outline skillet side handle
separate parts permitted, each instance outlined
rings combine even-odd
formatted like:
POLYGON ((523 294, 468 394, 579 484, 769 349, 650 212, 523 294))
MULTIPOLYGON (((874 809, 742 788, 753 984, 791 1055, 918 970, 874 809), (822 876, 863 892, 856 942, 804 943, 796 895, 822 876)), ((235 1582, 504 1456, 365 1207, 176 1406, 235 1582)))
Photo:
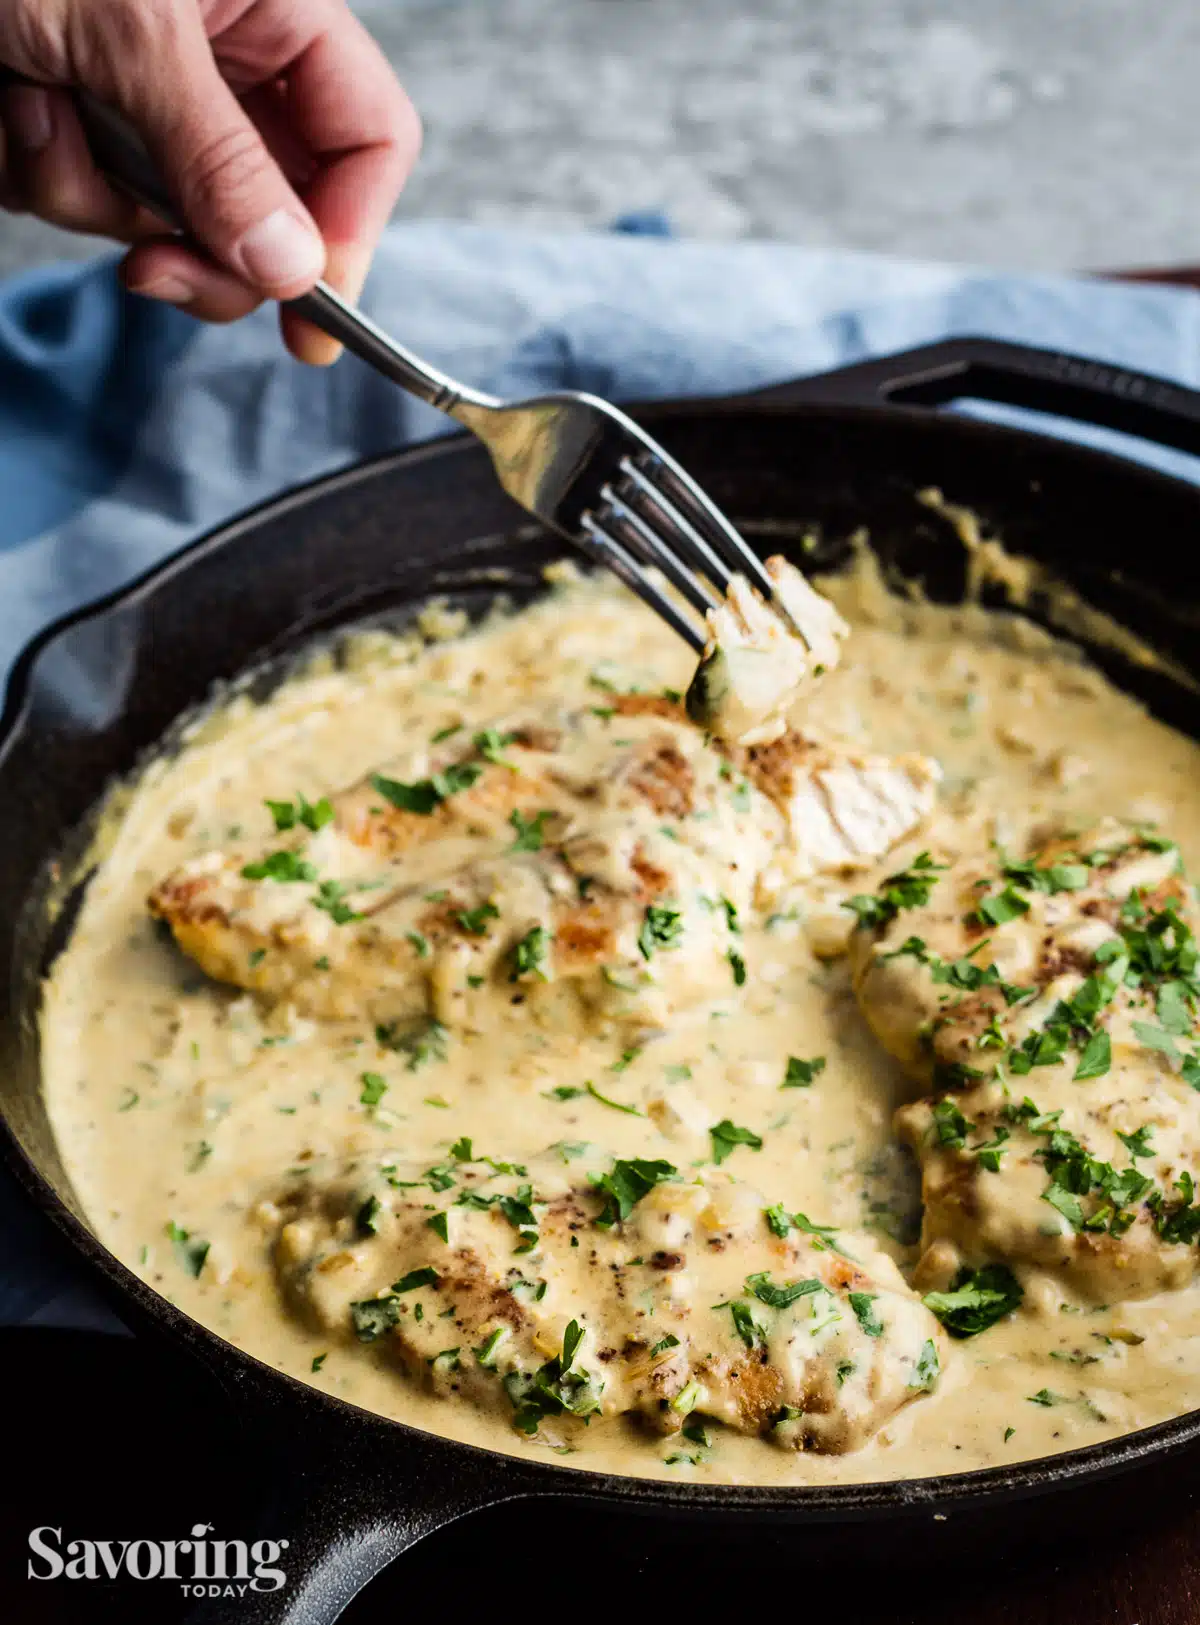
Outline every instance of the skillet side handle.
POLYGON ((962 338, 927 346, 768 388, 721 404, 756 403, 787 405, 798 403, 935 408, 968 397, 1044 412, 1119 431, 1200 456, 1200 393, 1163 379, 1082 357, 981 338, 962 338))
POLYGON ((261 1448, 271 1452, 270 1498, 251 1531, 216 1529, 207 1539, 241 1537, 247 1544, 249 1582, 210 1580, 185 1617, 185 1625, 332 1625, 362 1588, 418 1541, 464 1516, 537 1491, 524 1464, 431 1437, 411 1435, 366 1414, 336 1420, 297 1412, 292 1418, 290 1443, 279 1448, 280 1431, 267 1438, 248 1437, 240 1454, 249 1458, 261 1448), (281 1585, 273 1572, 263 1572, 257 1590, 252 1584, 256 1571, 277 1571, 286 1576, 281 1585))

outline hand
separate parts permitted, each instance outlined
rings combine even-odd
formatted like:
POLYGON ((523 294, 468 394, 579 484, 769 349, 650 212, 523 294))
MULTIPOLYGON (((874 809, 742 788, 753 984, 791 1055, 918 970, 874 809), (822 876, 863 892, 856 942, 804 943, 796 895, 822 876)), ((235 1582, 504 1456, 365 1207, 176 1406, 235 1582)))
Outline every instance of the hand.
MULTIPOLYGON (((0 98, 0 206, 30 212, 69 229, 105 235, 133 244, 122 265, 126 286, 212 321, 237 320, 265 298, 287 299, 309 290, 322 274, 351 299, 359 295, 375 245, 420 147, 419 119, 381 52, 342 0, 0 0, 0 60, 48 88, 8 88, 0 98), (166 235, 162 222, 115 191, 95 169, 65 87, 82 87, 125 115, 145 140, 193 237, 205 253, 186 249, 166 235)), ((297 357, 320 364, 334 360, 340 347, 311 326, 284 312, 284 337, 297 357)))

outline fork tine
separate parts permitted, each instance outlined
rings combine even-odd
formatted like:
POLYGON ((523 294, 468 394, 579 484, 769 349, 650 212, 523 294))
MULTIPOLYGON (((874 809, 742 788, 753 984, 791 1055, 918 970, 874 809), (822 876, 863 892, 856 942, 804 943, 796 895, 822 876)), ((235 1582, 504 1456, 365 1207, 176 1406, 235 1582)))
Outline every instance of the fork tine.
POLYGON ((604 501, 599 511, 601 518, 618 540, 645 563, 657 567, 702 616, 708 609, 718 607, 720 601, 703 580, 686 567, 650 524, 606 484, 600 493, 604 501))
POLYGON ((703 653, 706 637, 660 589, 619 541, 614 538, 591 514, 585 512, 580 521, 580 532, 576 539, 581 548, 600 564, 614 573, 662 619, 666 622, 698 653, 703 653))
POLYGON ((655 482, 635 464, 631 457, 625 455, 618 466, 628 491, 626 500, 636 496, 644 510, 641 516, 646 523, 651 517, 660 531, 665 528, 669 534, 671 547, 699 571, 713 581, 722 592, 727 590, 731 577, 730 569, 688 519, 669 499, 655 482))
POLYGON ((730 571, 745 576, 769 598, 774 598, 774 586, 759 560, 732 524, 692 478, 660 448, 648 447, 644 455, 649 466, 639 471, 648 484, 659 492, 660 498, 669 500, 686 519, 693 531, 700 535, 717 554, 730 571))

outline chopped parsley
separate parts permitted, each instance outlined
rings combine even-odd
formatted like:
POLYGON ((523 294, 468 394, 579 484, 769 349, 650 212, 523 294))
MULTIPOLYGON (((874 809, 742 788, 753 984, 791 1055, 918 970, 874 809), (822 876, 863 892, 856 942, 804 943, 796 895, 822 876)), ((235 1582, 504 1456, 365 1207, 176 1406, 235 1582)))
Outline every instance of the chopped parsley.
POLYGON ((313 1373, 319 1372, 328 1357, 328 1353, 324 1352, 313 1357, 310 1368, 313 1373))
POLYGON ((381 1209, 381 1204, 377 1196, 371 1194, 360 1206, 356 1214, 356 1228, 361 1235, 371 1235, 378 1234, 381 1209))
POLYGON ((406 1056, 408 1071, 415 1071, 428 1062, 445 1060, 447 1051, 448 1030, 431 1015, 413 1025, 404 1027, 395 1022, 376 1025, 375 1034, 376 1040, 381 1047, 406 1056))
POLYGON ((492 902, 486 901, 473 909, 457 911, 455 915, 456 920, 463 930, 472 935, 483 936, 487 934, 487 921, 499 918, 499 910, 492 902))
POLYGON ((788 1056, 784 1080, 780 1086, 782 1088, 808 1087, 825 1068, 827 1059, 823 1056, 817 1056, 810 1061, 794 1056, 788 1056))
POLYGON ((452 765, 442 772, 412 783, 404 783, 379 774, 372 774, 370 781, 372 788, 393 806, 402 811, 428 816, 453 795, 469 789, 479 778, 483 770, 479 763, 466 762, 452 765))
POLYGON ((426 1226, 439 1236, 442 1241, 448 1243, 448 1214, 445 1210, 435 1214, 426 1220, 426 1226))
POLYGON ((879 1338, 883 1333, 885 1328, 874 1307, 878 1295, 861 1292, 850 1292, 848 1296, 849 1303, 861 1328, 866 1335, 872 1338, 879 1338))
POLYGON ((737 988, 743 986, 747 978, 747 969, 745 959, 737 950, 731 948, 727 950, 726 957, 730 965, 734 984, 737 988))
POLYGON ((638 937, 638 948, 644 959, 649 960, 657 950, 676 948, 679 944, 683 929, 682 914, 676 909, 650 904, 645 910, 642 924, 638 937))
POLYGON ((673 1334, 667 1334, 650 1348, 650 1358, 655 1359, 680 1345, 680 1339, 673 1334))
POLYGON ((301 858, 298 853, 288 850, 281 850, 270 854, 261 861, 245 865, 241 871, 242 877, 251 880, 270 880, 281 883, 295 883, 316 881, 317 871, 311 863, 301 858))
POLYGON ((938 875, 946 866, 934 862, 928 851, 918 853, 907 869, 886 877, 876 895, 859 894, 848 899, 841 905, 855 913, 859 928, 878 929, 888 924, 903 910, 924 906, 929 900, 938 875))
POLYGON ((349 1307, 353 1328, 358 1341, 366 1343, 373 1342, 396 1326, 400 1318, 400 1302, 393 1292, 383 1296, 351 1303, 349 1307))
POLYGON ((710 1128, 713 1160, 718 1166, 723 1163, 737 1146, 746 1145, 755 1150, 761 1150, 763 1143, 761 1136, 746 1128, 733 1123, 727 1118, 710 1128))
POLYGON ((561 1354, 552 1358, 531 1375, 515 1371, 503 1378, 504 1386, 514 1407, 514 1425, 522 1432, 532 1435, 545 1417, 567 1414, 586 1419, 599 1409, 599 1400, 591 1379, 586 1373, 573 1371, 575 1358, 584 1337, 584 1331, 573 1318, 565 1330, 561 1354))
POLYGON ((735 1332, 749 1349, 755 1349, 766 1342, 766 1332, 757 1319, 751 1306, 740 1301, 732 1301, 729 1306, 735 1332))
POLYGON ((1016 919, 1029 912, 1031 906, 1011 882, 995 895, 981 900, 975 912, 975 919, 986 925, 1000 925, 1016 919))
POLYGON ((584 1091, 572 1090, 567 1094, 563 1094, 561 1088, 552 1092, 559 1098, 570 1098, 574 1095, 585 1092, 600 1103, 610 1108, 629 1115, 643 1116, 637 1107, 617 1101, 601 1093, 590 1080, 586 1082, 584 1091))
POLYGON ((398 1295, 424 1287, 438 1288, 441 1277, 436 1269, 430 1266, 425 1266, 410 1271, 392 1285, 391 1292, 398 1295))
POLYGON ((319 883, 317 894, 313 900, 314 906, 328 913, 336 925, 343 925, 362 919, 361 913, 353 909, 344 899, 347 888, 344 884, 335 880, 326 880, 319 883))
POLYGON ((515 852, 534 852, 542 850, 544 842, 544 824, 553 815, 551 810, 541 810, 527 819, 519 810, 513 809, 508 821, 516 833, 516 838, 509 850, 515 852))
POLYGON ((210 1250, 210 1243, 197 1237, 171 1220, 165 1225, 165 1233, 172 1244, 176 1259, 193 1278, 198 1278, 202 1271, 210 1250))
POLYGON ((368 1107, 374 1107, 378 1105, 387 1091, 389 1086, 381 1074, 373 1071, 366 1071, 361 1074, 362 1089, 360 1095, 360 1103, 368 1107))
POLYGON ((280 832, 286 832, 301 826, 315 833, 333 820, 335 811, 327 798, 321 798, 314 804, 307 801, 303 794, 298 794, 296 802, 269 800, 265 803, 272 815, 276 830, 280 832))
POLYGON ((1027 1397, 1030 1402, 1048 1408, 1061 1404, 1066 1402, 1062 1396, 1044 1387, 1033 1395, 1027 1397))
POLYGON ((746 1277, 745 1287, 763 1303, 775 1309, 784 1309, 803 1297, 825 1290, 822 1282, 814 1277, 780 1285, 772 1283, 769 1272, 760 1272, 746 1277))
POLYGON ((591 1174, 589 1178, 596 1191, 604 1197, 604 1205, 595 1222, 603 1229, 628 1219, 634 1207, 659 1183, 677 1177, 678 1169, 665 1160, 617 1159, 608 1173, 601 1175, 591 1174))
POLYGON ((509 982, 516 982, 526 977, 535 976, 544 981, 548 979, 542 967, 547 960, 549 947, 552 940, 551 934, 543 925, 534 925, 512 948, 509 982))
POLYGON ((1023 1290, 1010 1269, 1004 1264, 990 1264, 977 1269, 963 1268, 956 1275, 948 1291, 928 1293, 923 1299, 924 1304, 939 1320, 952 1337, 965 1339, 981 1333, 1014 1311, 1023 1300, 1023 1290))
POLYGON ((914 1368, 913 1374, 907 1385, 910 1389, 927 1392, 934 1388, 940 1375, 940 1363, 935 1343, 930 1339, 925 1342, 914 1368))

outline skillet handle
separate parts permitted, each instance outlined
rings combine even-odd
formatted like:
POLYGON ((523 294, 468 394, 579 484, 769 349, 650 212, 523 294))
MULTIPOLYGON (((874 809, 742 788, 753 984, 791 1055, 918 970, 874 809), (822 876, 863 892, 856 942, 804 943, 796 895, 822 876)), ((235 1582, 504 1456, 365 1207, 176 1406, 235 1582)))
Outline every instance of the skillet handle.
POLYGON ((251 1416, 268 1404, 275 1411, 265 1430, 254 1425, 238 1454, 249 1460, 266 1453, 273 1491, 251 1530, 214 1529, 209 1540, 243 1538, 250 1550, 246 1570, 252 1578, 258 1565, 286 1576, 281 1585, 273 1574, 263 1573, 262 1582, 275 1589, 253 1589, 247 1581, 233 1582, 231 1595, 219 1579, 206 1582, 210 1594, 197 1600, 185 1617, 185 1625, 332 1625, 361 1589, 418 1541, 469 1514, 544 1490, 523 1463, 410 1431, 363 1412, 331 1414, 313 1404, 278 1403, 278 1397, 265 1388, 254 1396, 251 1416))
POLYGON ((923 347, 768 388, 738 400, 786 405, 808 402, 816 404, 934 408, 968 397, 1045 412, 1122 432, 1200 456, 1200 393, 1163 379, 1077 356, 985 338, 961 338, 923 347))

